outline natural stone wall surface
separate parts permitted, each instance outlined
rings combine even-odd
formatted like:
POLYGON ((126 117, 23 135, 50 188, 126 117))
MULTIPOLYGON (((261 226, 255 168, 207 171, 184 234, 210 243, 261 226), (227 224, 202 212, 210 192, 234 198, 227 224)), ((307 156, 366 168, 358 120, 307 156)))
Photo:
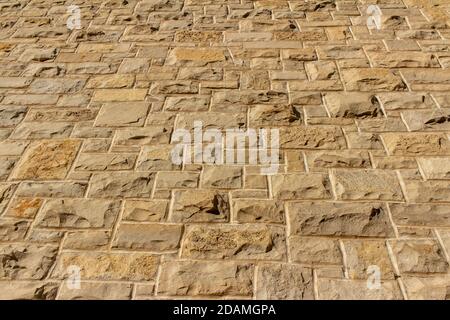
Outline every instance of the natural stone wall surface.
MULTIPOLYGON (((237 299, 450 299, 450 0, 92 0, 88 1, 0 0, 0 299, 237 299), (182 162, 172 160, 177 128, 192 133, 199 120, 204 128, 224 133, 228 129, 279 129, 278 171, 265 175, 248 155, 233 164, 186 161, 199 156, 198 150, 187 148, 182 162), (80 10, 80 28, 68 26, 74 15, 67 8, 74 3, 80 10), (368 5, 377 5, 380 11, 373 17, 367 15, 368 5)), ((260 146, 260 140, 242 146, 247 150, 260 146)))

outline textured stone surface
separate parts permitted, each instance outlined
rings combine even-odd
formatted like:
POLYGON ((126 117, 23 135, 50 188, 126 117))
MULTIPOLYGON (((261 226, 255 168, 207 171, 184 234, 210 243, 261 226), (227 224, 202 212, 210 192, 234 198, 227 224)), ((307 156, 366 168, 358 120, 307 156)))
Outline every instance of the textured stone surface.
POLYGON ((129 224, 122 224, 118 229, 116 238, 113 243, 113 247, 121 249, 143 249, 151 251, 168 251, 177 249, 182 233, 182 226, 178 225, 150 224, 141 225, 129 224))
POLYGON ((49 246, 29 245, 12 245, 2 245, 0 248, 1 263, 0 268, 0 278, 3 280, 23 280, 30 279, 37 280, 44 279, 47 275, 55 260, 58 248, 49 246))
POLYGON ((278 260, 284 258, 286 252, 284 235, 284 231, 282 227, 254 225, 230 226, 232 225, 223 225, 219 226, 212 226, 207 228, 203 226, 194 226, 187 228, 182 253, 183 257, 203 259, 213 258, 220 259, 226 258, 241 259, 261 259, 278 260))
POLYGON ((291 234, 296 235, 320 235, 374 237, 389 237, 393 235, 393 229, 390 223, 387 211, 381 204, 369 203, 361 203, 349 204, 326 202, 328 203, 312 202, 305 203, 301 202, 292 202, 287 205, 288 215, 291 227, 291 234))
POLYGON ((134 253, 130 254, 118 253, 106 253, 88 252, 86 253, 66 253, 61 256, 52 275, 52 278, 65 279, 71 274, 71 266, 75 266, 79 268, 81 273, 81 278, 85 280, 117 280, 140 281, 155 280, 159 259, 157 256, 143 253, 134 253))
POLYGON ((312 270, 294 265, 282 265, 275 264, 271 265, 264 265, 258 268, 258 272, 257 277, 259 278, 256 294, 257 299, 286 300, 312 300, 314 296, 313 291, 313 283, 312 270))
POLYGON ((220 296, 224 295, 237 296, 251 296, 253 293, 253 269, 252 265, 244 263, 237 263, 228 261, 222 262, 168 261, 162 264, 162 269, 158 294, 172 296, 184 296, 188 295, 197 296, 220 296))
POLYGON ((55 227, 78 228, 111 228, 120 210, 120 202, 116 201, 105 200, 67 199, 65 200, 51 200, 46 202, 42 210, 41 217, 38 221, 38 225, 41 227, 55 227))
POLYGON ((319 174, 292 174, 288 175, 280 175, 272 176, 272 186, 275 197, 284 200, 307 199, 327 199, 331 198, 330 183, 327 176, 319 174))
POLYGON ((403 200, 403 195, 399 182, 395 174, 386 171, 376 170, 350 170, 346 171, 342 170, 334 170, 333 174, 335 185, 336 194, 339 199, 346 200, 359 200, 363 199, 382 200, 403 200))
POLYGON ((324 300, 401 300, 403 297, 398 284, 396 281, 385 281, 381 283, 381 288, 377 289, 368 289, 366 281, 355 281, 335 279, 320 279, 318 283, 319 299, 324 300))
MULTIPOLYGON (((426 299, 449 299, 450 212, 450 59, 449 50, 450 6, 449 0, 129 0, 61 1, 39 0, 0 1, 0 291, 0 299, 426 299), (213 153, 210 142, 226 142, 229 132, 259 132, 259 140, 247 139, 238 163, 193 161, 213 153), (68 29, 68 5, 80 6, 81 29, 68 29), (382 13, 379 28, 371 28, 367 6, 376 4, 382 13), (370 290, 367 286, 374 265, 380 268, 382 289, 370 290), (249 151, 275 143, 278 129, 280 148, 259 151, 256 164, 249 151), (77 267, 81 270, 81 289, 71 289, 67 284, 77 267), (261 157, 273 155, 278 162, 275 171, 267 172, 261 157), (177 151, 180 133, 184 133, 184 157, 176 159, 177 151), (202 133, 193 129, 201 121, 202 133), (202 135, 203 151, 197 145, 202 135)), ((226 144, 223 153, 234 149, 226 144)))
POLYGON ((395 241, 393 244, 393 250, 396 256, 399 268, 401 272, 412 273, 444 273, 448 272, 449 264, 445 257, 443 250, 437 242, 430 240, 405 240, 403 241, 395 241))
POLYGON ((230 212, 228 195, 224 192, 217 192, 204 190, 194 191, 187 190, 185 191, 176 191, 174 195, 173 211, 170 220, 174 222, 203 222, 226 221, 229 219, 229 210, 230 212))
POLYGON ((75 140, 54 141, 48 140, 39 143, 35 145, 24 155, 24 159, 17 171, 14 176, 18 179, 35 180, 60 180, 64 179, 76 155, 80 142, 75 140))

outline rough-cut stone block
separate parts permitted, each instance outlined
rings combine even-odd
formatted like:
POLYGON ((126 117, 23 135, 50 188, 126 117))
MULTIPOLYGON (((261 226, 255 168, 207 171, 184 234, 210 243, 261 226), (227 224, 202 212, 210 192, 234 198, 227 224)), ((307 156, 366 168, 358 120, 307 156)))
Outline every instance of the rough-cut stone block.
POLYGON ((345 139, 340 128, 333 126, 308 126, 302 127, 284 127, 280 129, 280 145, 282 148, 297 149, 328 149, 333 150, 346 148, 346 144, 345 139))
POLYGON ((380 170, 334 170, 332 174, 333 174, 335 188, 338 199, 347 200, 399 200, 403 200, 403 195, 397 176, 393 173, 380 170))
POLYGON ((146 118, 149 106, 147 102, 128 102, 124 103, 108 103, 103 106, 100 111, 97 118, 96 122, 96 126, 126 127, 143 126, 146 118))
POLYGON ((382 116, 382 114, 379 102, 374 95, 361 93, 327 93, 325 96, 327 107, 332 117, 343 118, 366 118, 382 116))
POLYGON ((99 173, 92 176, 89 194, 90 197, 98 197, 103 198, 116 197, 133 198, 148 197, 150 196, 154 185, 155 175, 151 173, 146 174, 144 173, 131 173, 121 172, 119 173, 99 173))
POLYGON ((319 265, 342 265, 342 254, 337 240, 324 238, 310 237, 290 236, 288 240, 289 246, 289 251, 293 262, 304 264, 319 265))
POLYGON ((126 224, 122 223, 119 227, 113 243, 113 248, 124 249, 142 249, 150 251, 166 251, 175 250, 178 248, 183 229, 182 225, 162 224, 126 224))
POLYGON ((297 265, 279 264, 273 264, 269 265, 259 266, 258 271, 256 289, 256 298, 262 300, 314 300, 313 283, 312 270, 307 268, 301 267, 297 265))
POLYGON ((17 244, 10 245, 0 245, 0 279, 7 280, 23 280, 27 279, 40 280, 46 277, 55 260, 57 254, 58 248, 53 246, 43 246, 32 244, 27 245, 17 244))
POLYGON ((125 202, 123 215, 122 218, 124 220, 133 221, 158 222, 162 221, 165 217, 168 209, 168 202, 163 200, 159 201, 139 200, 126 200, 125 202))
POLYGON ((205 190, 189 190, 183 191, 175 191, 174 196, 173 211, 170 217, 170 221, 175 222, 221 222, 228 221, 230 213, 230 207, 228 195, 223 192, 217 192, 205 190))
POLYGON ((179 296, 251 296, 253 292, 254 269, 250 264, 230 262, 231 261, 213 262, 183 261, 168 261, 162 264, 161 275, 159 280, 158 295, 179 296))
POLYGON ((55 228, 59 227, 68 228, 111 228, 120 210, 120 201, 89 199, 70 199, 58 200, 54 199, 46 202, 43 208, 37 225, 41 227, 50 227, 55 228))
POLYGON ((331 199, 330 184, 328 177, 321 174, 299 174, 276 175, 271 177, 272 181, 272 187, 274 196, 278 199, 284 200, 307 199, 331 199))
POLYGON ((450 142, 447 136, 441 133, 387 133, 382 135, 383 140, 389 153, 392 155, 418 156, 425 155, 450 155, 450 142))
POLYGON ((235 200, 233 203, 233 211, 237 221, 243 223, 253 223, 257 222, 266 223, 283 223, 285 219, 285 212, 283 204, 281 201, 265 200, 235 200))
POLYGON ((313 202, 292 202, 287 205, 289 224, 290 222, 290 233, 293 235, 312 235, 335 236, 381 237, 390 237, 394 235, 387 211, 381 204, 371 203, 353 203, 313 202))
POLYGON ((442 250, 442 249, 438 243, 432 240, 399 240, 392 243, 392 248, 397 260, 397 262, 400 272, 411 273, 447 273, 449 269, 449 265, 442 250))
POLYGON ((80 145, 80 141, 76 140, 69 140, 53 141, 49 140, 37 143, 28 150, 24 156, 24 160, 20 164, 14 175, 15 179, 32 180, 60 180, 65 178, 76 155, 78 149, 80 145))
POLYGON ((285 239, 285 232, 283 227, 268 226, 260 225, 198 225, 188 227, 185 233, 184 244, 182 251, 182 256, 186 258, 197 259, 252 259, 279 260, 284 258, 286 254, 285 239))
POLYGON ((381 287, 378 289, 369 289, 367 285, 367 281, 357 280, 326 279, 325 279, 318 279, 318 285, 319 299, 324 300, 403 300, 403 297, 399 286, 396 280, 384 281, 380 283, 381 287))
POLYGON ((80 268, 82 280, 113 280, 136 281, 151 281, 155 280, 159 262, 159 257, 144 253, 105 253, 87 252, 85 253, 63 253, 60 257, 58 262, 52 274, 52 278, 62 279, 66 279, 70 276, 74 266, 80 268))
POLYGON ((133 286, 132 284, 120 283, 100 283, 80 282, 80 288, 74 288, 68 285, 63 284, 59 293, 58 298, 60 300, 127 300, 131 299, 132 294, 133 286))
POLYGON ((350 279, 359 279, 364 280, 369 278, 373 271, 369 269, 372 266, 376 266, 380 272, 380 279, 395 279, 393 268, 389 256, 387 247, 385 242, 377 240, 366 241, 358 240, 344 240, 343 244, 344 244, 346 255, 346 265, 348 269, 348 274, 350 279))

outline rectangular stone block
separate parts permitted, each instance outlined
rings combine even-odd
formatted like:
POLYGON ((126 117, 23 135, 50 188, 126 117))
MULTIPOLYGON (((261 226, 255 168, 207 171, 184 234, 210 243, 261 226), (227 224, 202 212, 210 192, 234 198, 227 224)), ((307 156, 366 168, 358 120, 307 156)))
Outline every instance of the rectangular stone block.
POLYGON ((57 279, 66 279, 71 275, 71 271, 74 266, 80 269, 81 273, 81 279, 86 280, 101 280, 106 281, 110 280, 131 281, 153 281, 155 280, 160 258, 151 254, 141 253, 119 253, 81 252, 76 253, 63 253, 60 257, 54 270, 51 277, 57 279))
POLYGON ((128 249, 139 250, 139 249, 151 251, 170 251, 177 250, 179 245, 183 229, 183 225, 163 224, 129 224, 121 223, 118 229, 116 237, 113 242, 113 247, 119 249, 128 249))
POLYGON ((380 237, 387 238, 394 235, 394 231, 391 225, 387 211, 383 205, 375 203, 344 203, 322 202, 290 202, 287 206, 291 235, 338 236, 375 237, 380 237))
POLYGON ((177 296, 210 296, 214 297, 227 296, 232 296, 247 297, 252 295, 253 289, 254 268, 251 264, 231 262, 231 261, 214 262, 184 261, 167 261, 162 264, 161 275, 159 280, 158 295, 177 296))
POLYGON ((153 187, 155 179, 155 173, 138 173, 116 172, 114 173, 96 173, 92 175, 90 186, 89 197, 109 198, 109 197, 132 198, 150 197, 153 187))
POLYGON ((273 226, 244 224, 246 225, 193 225, 188 227, 185 234, 182 251, 182 257, 193 259, 246 259, 279 260, 284 259, 286 254, 285 239, 285 232, 283 227, 273 226))

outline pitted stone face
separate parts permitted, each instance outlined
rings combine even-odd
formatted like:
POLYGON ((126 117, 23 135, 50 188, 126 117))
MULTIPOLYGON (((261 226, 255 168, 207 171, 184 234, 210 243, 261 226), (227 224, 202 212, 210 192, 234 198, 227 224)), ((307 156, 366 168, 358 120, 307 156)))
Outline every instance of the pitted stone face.
POLYGON ((444 299, 448 299, 450 288, 450 54, 450 0, 99 0, 93 1, 1 0, 0 13, 0 299, 444 299))

